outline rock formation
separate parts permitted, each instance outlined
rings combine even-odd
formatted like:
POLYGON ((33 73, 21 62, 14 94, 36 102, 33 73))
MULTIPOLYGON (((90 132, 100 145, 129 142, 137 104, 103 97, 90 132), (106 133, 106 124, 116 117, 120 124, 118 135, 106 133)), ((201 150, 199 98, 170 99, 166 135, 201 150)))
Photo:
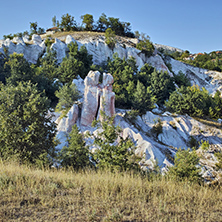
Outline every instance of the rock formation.
POLYGON ((85 85, 84 99, 82 112, 81 119, 81 125, 86 126, 90 126, 95 118, 97 119, 99 116, 100 110, 104 111, 106 115, 110 116, 114 115, 115 111, 115 95, 112 91, 113 76, 110 74, 103 73, 103 80, 102 84, 99 84, 99 80, 100 74, 97 70, 96 72, 90 71, 84 81, 85 85))

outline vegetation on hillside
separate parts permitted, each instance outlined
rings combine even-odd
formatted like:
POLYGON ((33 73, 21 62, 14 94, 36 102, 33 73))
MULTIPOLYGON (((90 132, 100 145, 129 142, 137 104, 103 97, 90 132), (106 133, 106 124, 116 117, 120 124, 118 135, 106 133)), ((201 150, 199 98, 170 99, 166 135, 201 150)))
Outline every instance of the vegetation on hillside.
POLYGON ((175 59, 194 66, 206 69, 213 70, 221 72, 222 70, 222 51, 213 51, 209 53, 202 53, 192 54, 187 50, 182 53, 178 52, 167 52, 162 49, 163 50, 160 49, 161 52, 165 54, 165 56, 169 56, 175 59))

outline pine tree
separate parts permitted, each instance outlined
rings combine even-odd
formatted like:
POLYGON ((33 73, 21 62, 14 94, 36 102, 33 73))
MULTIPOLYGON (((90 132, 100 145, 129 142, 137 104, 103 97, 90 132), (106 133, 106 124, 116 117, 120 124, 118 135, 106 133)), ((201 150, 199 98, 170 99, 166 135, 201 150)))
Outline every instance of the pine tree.
POLYGON ((86 146, 83 136, 79 131, 79 130, 76 124, 72 127, 72 130, 69 135, 67 139, 68 145, 63 147, 59 154, 61 161, 61 165, 64 167, 73 167, 73 169, 77 170, 82 169, 86 167, 92 166, 92 165, 89 159, 89 154, 90 154, 88 146, 86 146))
POLYGON ((101 132, 95 137, 94 144, 97 148, 95 152, 93 153, 93 157, 96 162, 96 166, 102 169, 106 169, 123 171, 135 169, 138 169, 138 165, 137 163, 138 159, 134 153, 135 147, 133 141, 128 137, 124 139, 121 135, 122 131, 120 127, 113 124, 114 117, 110 117, 106 116, 102 111, 101 114, 103 120, 98 122, 94 121, 93 124, 94 128, 98 124, 100 124, 102 128, 102 132, 101 132))

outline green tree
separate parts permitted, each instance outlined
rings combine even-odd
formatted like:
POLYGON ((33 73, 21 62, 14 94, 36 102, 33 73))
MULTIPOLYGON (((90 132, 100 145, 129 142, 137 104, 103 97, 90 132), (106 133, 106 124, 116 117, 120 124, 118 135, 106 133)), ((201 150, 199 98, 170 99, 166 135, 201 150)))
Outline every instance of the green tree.
POLYGON ((109 24, 107 17, 103 12, 102 14, 99 18, 99 19, 97 23, 97 31, 104 32, 106 32, 104 31, 108 28, 109 24))
POLYGON ((209 113, 209 107, 211 107, 212 99, 208 92, 205 88, 200 89, 199 87, 194 85, 194 86, 189 87, 185 87, 183 86, 172 93, 171 94, 168 101, 165 104, 167 108, 170 112, 176 112, 180 114, 185 114, 185 113, 192 116, 199 116, 208 115, 209 113))
POLYGON ((209 109, 209 114, 211 118, 216 119, 221 118, 222 116, 222 100, 220 91, 217 90, 213 98, 212 99, 212 105, 209 109))
POLYGON ((124 27, 123 25, 119 20, 119 18, 109 17, 108 20, 109 28, 114 31, 115 34, 118 35, 123 36, 125 35, 124 31, 124 27))
POLYGON ((174 75, 174 80, 176 84, 180 87, 183 85, 184 86, 191 86, 191 85, 190 81, 182 71, 178 71, 180 72, 176 75, 174 75))
POLYGON ((136 48, 140 50, 144 53, 145 53, 145 55, 149 57, 152 56, 152 55, 154 51, 154 47, 150 40, 150 37, 148 35, 146 36, 143 34, 140 35, 141 39, 139 42, 138 44, 137 42, 136 48))
POLYGON ((199 182, 201 179, 200 172, 200 168, 197 167, 198 162, 199 164, 199 159, 196 153, 196 151, 188 149, 189 150, 183 150, 179 149, 176 154, 174 162, 174 166, 169 168, 169 175, 178 180, 188 180, 192 182, 199 182))
MULTIPOLYGON (((94 144, 97 148, 93 154, 94 159, 98 168, 105 169, 124 171, 134 169, 138 169, 138 165, 137 163, 138 159, 134 153, 135 149, 134 144, 130 138, 124 139, 121 135, 122 131, 120 127, 113 124, 114 117, 110 117, 106 116, 101 111, 102 119, 104 119, 98 123, 101 125, 102 131, 95 137, 94 144)), ((94 121, 92 126, 95 127, 98 122, 94 121)))
POLYGON ((58 77, 61 83, 62 82, 64 84, 66 83, 71 84, 74 78, 75 80, 79 74, 80 75, 82 70, 84 66, 83 62, 82 62, 78 60, 73 57, 65 57, 60 65, 58 69, 58 77))
POLYGON ((55 15, 52 19, 52 23, 54 27, 57 25, 57 20, 55 15))
POLYGON ((20 81, 27 81, 31 80, 34 83, 36 83, 35 76, 35 74, 32 69, 30 65, 24 57, 23 54, 20 54, 14 53, 10 55, 8 60, 5 64, 5 71, 6 69, 8 73, 7 75, 8 77, 7 82, 11 84, 15 85, 20 81))
POLYGON ((38 91, 37 87, 29 82, 19 82, 17 86, 9 85, 1 85, 0 90, 0 154, 1 158, 6 159, 11 157, 15 157, 24 162, 36 164, 39 161, 48 159, 54 155, 55 144, 54 139, 56 131, 56 125, 51 121, 51 117, 48 116, 49 103, 48 98, 38 91))
POLYGON ((76 27, 76 21, 75 21, 73 16, 72 16, 67 13, 67 14, 62 15, 60 24, 60 28, 65 31, 69 31, 78 29, 76 27))
POLYGON ((169 98, 171 91, 172 93, 175 89, 174 83, 173 82, 173 78, 171 78, 167 72, 160 72, 155 70, 155 71, 151 73, 150 83, 152 92, 152 95, 155 96, 159 105, 163 104, 165 100, 169 98))
POLYGON ((147 87, 147 90, 146 88, 139 80, 137 83, 136 90, 133 95, 133 108, 139 110, 141 115, 147 113, 145 112, 154 108, 154 104, 156 100, 155 97, 156 96, 152 96, 152 92, 150 88, 151 87, 147 87))
POLYGON ((93 15, 89 14, 86 14, 81 16, 82 22, 85 26, 85 30, 90 31, 94 30, 93 29, 93 25, 94 21, 93 19, 93 15))
POLYGON ((79 92, 75 84, 74 83, 70 85, 66 84, 61 87, 58 88, 60 89, 56 91, 55 94, 59 101, 56 107, 56 111, 58 112, 63 111, 63 112, 65 115, 74 103, 76 101, 80 98, 79 92))
POLYGON ((114 49, 116 42, 117 42, 115 33, 111 28, 107 28, 109 29, 106 29, 105 34, 105 43, 112 49, 114 49))
POLYGON ((84 140, 83 136, 80 132, 76 124, 72 126, 72 130, 67 138, 67 141, 68 145, 63 147, 59 154, 59 158, 61 161, 61 165, 64 167, 71 167, 76 170, 78 170, 83 169, 83 168, 92 166, 92 164, 90 161, 89 156, 90 154, 89 149, 84 140))
POLYGON ((31 34, 36 34, 37 33, 37 29, 38 25, 37 22, 30 22, 30 34, 33 35, 31 34))

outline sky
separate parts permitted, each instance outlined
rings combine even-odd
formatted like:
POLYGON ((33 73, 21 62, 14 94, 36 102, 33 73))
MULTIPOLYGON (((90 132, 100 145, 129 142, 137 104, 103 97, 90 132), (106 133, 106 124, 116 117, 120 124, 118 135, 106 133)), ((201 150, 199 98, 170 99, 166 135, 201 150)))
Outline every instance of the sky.
POLYGON ((113 17, 118 18, 122 21, 131 23, 132 32, 137 31, 150 36, 151 42, 176 47, 184 50, 188 50, 192 53, 205 52, 209 52, 217 50, 222 50, 222 0, 136 0, 96 0, 92 1, 86 0, 40 0, 36 1, 30 0, 0 0, 0 6, 1 10, 0 17, 0 40, 5 35, 12 33, 12 34, 25 31, 30 29, 30 22, 37 22, 38 26, 46 29, 52 27, 52 17, 56 16, 59 21, 62 15, 68 13, 74 17, 78 24, 81 24, 81 15, 88 14, 92 14, 96 22, 103 12, 109 17, 113 17))

